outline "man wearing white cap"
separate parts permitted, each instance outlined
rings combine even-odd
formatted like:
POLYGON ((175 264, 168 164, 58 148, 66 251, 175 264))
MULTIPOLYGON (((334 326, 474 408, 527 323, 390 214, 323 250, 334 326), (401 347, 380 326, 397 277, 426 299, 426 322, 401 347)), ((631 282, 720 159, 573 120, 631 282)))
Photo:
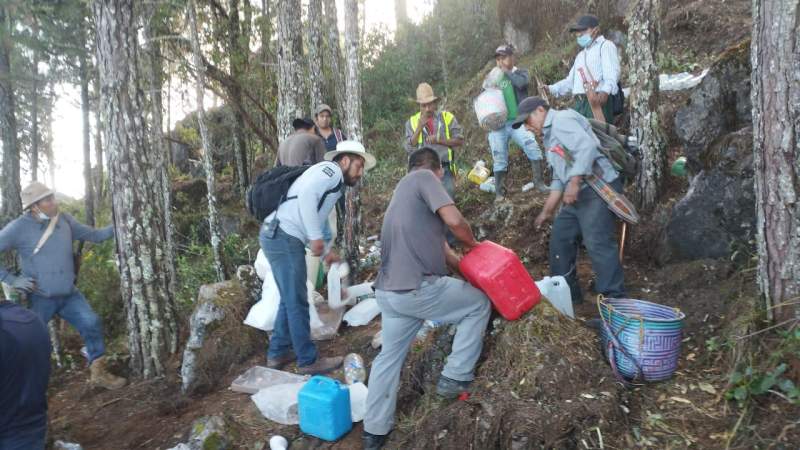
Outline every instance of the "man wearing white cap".
POLYGON ((331 244, 324 241, 323 227, 332 209, 343 193, 343 185, 352 186, 357 184, 365 171, 374 167, 376 163, 375 157, 367 152, 358 141, 344 141, 339 143, 336 150, 325 154, 325 161, 311 166, 293 182, 286 195, 286 200, 272 213, 265 218, 260 233, 261 247, 271 266, 280 295, 280 304, 267 354, 267 366, 279 370, 296 359, 299 374, 323 374, 334 370, 342 364, 342 357, 320 357, 311 339, 306 282, 305 248, 307 243, 315 256, 322 256, 327 264, 339 259, 333 251, 324 252, 331 244))
POLYGON ((107 389, 116 389, 126 385, 126 380, 108 373, 105 364, 103 334, 101 321, 75 285, 75 270, 72 244, 75 240, 95 242, 101 242, 114 237, 113 227, 109 226, 101 229, 95 229, 82 224, 69 214, 60 213, 54 192, 41 183, 33 182, 22 190, 23 215, 11 222, 0 231, 0 252, 16 250, 22 262, 21 274, 14 275, 0 265, 0 280, 18 290, 28 294, 31 309, 46 323, 57 314, 76 328, 79 332, 87 349, 91 366, 91 382, 107 389))

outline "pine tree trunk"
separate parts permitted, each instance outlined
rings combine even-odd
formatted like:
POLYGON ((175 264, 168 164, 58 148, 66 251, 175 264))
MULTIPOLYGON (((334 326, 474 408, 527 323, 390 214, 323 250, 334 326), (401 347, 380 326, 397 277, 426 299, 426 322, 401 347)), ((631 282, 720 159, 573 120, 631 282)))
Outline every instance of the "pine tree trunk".
MULTIPOLYGON (((361 124, 361 100, 359 62, 359 43, 358 0, 345 0, 345 43, 347 62, 345 116, 345 132, 349 139, 361 142, 363 138, 361 124)), ((344 232, 344 241, 346 257, 351 269, 351 279, 354 279, 358 271, 359 241, 361 230, 360 189, 358 185, 346 189, 346 206, 344 232)))
POLYGON ((322 74, 322 56, 321 52, 322 42, 321 25, 322 27, 322 5, 321 0, 309 0, 306 35, 308 36, 307 46, 308 52, 308 88, 310 104, 310 111, 313 113, 319 105, 323 103, 321 90, 321 86, 324 82, 322 74))
POLYGON ((281 142, 293 131, 292 122, 295 118, 304 116, 304 99, 302 74, 303 62, 303 45, 301 37, 302 26, 301 19, 301 0, 279 0, 278 5, 278 64, 279 68, 278 87, 279 91, 278 106, 278 137, 281 142))
MULTIPOLYGON (((244 104, 240 83, 245 83, 246 64, 249 56, 249 46, 243 41, 239 16, 239 0, 229 0, 229 8, 228 13, 229 17, 228 28, 229 62, 232 76, 235 81, 229 90, 229 94, 233 102, 240 105, 244 104)), ((233 132, 234 155, 237 172, 237 184, 240 195, 244 195, 249 185, 249 176, 247 143, 244 132, 244 120, 240 112, 233 108, 234 117, 233 132)), ((245 33, 246 39, 250 38, 249 34, 245 33)))
POLYGON ((85 191, 84 195, 85 215, 86 223, 91 226, 95 226, 95 219, 94 204, 95 196, 93 190, 93 181, 91 165, 90 112, 89 85, 89 74, 87 56, 86 51, 83 51, 79 57, 79 70, 81 101, 82 123, 83 163, 84 187, 85 191))
MULTIPOLYGON (((151 137, 154 149, 159 158, 160 176, 161 189, 164 205, 165 249, 165 257, 168 262, 168 284, 171 293, 177 292, 177 280, 176 257, 174 237, 175 232, 172 217, 171 182, 169 172, 169 146, 164 138, 163 129, 163 97, 162 90, 164 82, 163 56, 160 42, 157 38, 162 34, 163 25, 153 20, 158 17, 156 9, 147 11, 147 23, 144 29, 144 35, 148 45, 148 67, 150 99, 149 103, 152 121, 151 130, 151 137)), ((175 348, 169 351, 174 352, 175 348)))
POLYGON ((628 47, 629 71, 631 132, 638 137, 642 157, 641 168, 636 180, 636 190, 635 197, 638 207, 643 210, 649 210, 656 205, 661 189, 666 163, 666 142, 661 130, 658 108, 659 102, 659 86, 658 69, 655 61, 660 37, 660 15, 661 9, 660 0, 638 0, 632 5, 628 30, 628 47))
POLYGON ((444 93, 444 99, 446 102, 449 97, 449 76, 447 66, 448 53, 446 47, 446 42, 444 30, 441 19, 437 21, 437 27, 439 43, 439 47, 438 50, 441 68, 444 93))
POLYGON ((757 220, 758 282, 766 301, 768 317, 778 322, 800 318, 800 305, 796 301, 800 294, 800 85, 797 81, 797 71, 800 64, 800 20, 800 0, 753 0, 753 37, 751 51, 752 75, 751 90, 754 145, 754 164, 757 220))
MULTIPOLYGON (((270 71, 269 67, 271 54, 270 47, 272 32, 270 12, 270 0, 261 0, 262 12, 262 18, 260 26, 260 33, 261 49, 263 58, 262 62, 264 75, 264 80, 270 80, 270 71)), ((261 89, 261 103, 265 105, 268 104, 270 96, 267 89, 261 89)), ((267 130, 269 127, 269 121, 266 115, 262 113, 262 119, 261 123, 262 129, 267 130)), ((267 142, 261 141, 261 154, 266 153, 267 149, 267 142)))
POLYGON ((108 159, 109 181, 115 226, 122 297, 126 307, 131 371, 146 378, 165 375, 168 352, 176 348, 177 326, 173 299, 169 287, 169 263, 163 251, 165 247, 164 206, 160 183, 145 182, 160 178, 160 154, 150 143, 144 116, 146 106, 140 84, 137 26, 139 22, 134 13, 134 0, 95 0, 92 6, 97 39, 97 60, 100 76, 102 111, 108 159))
MULTIPOLYGON (((39 163, 39 152, 40 137, 39 114, 39 77, 38 64, 40 58, 38 48, 33 51, 31 103, 31 141, 30 164, 31 181, 38 181, 39 163)), ((38 26, 34 25, 34 36, 38 36, 38 26)))
POLYGON ((405 28, 409 23, 409 19, 407 11, 407 4, 406 0, 394 0, 395 11, 396 25, 396 29, 398 33, 405 28))
POLYGON ((104 182, 104 162, 102 140, 101 108, 99 73, 95 70, 93 81, 95 100, 95 106, 94 110, 95 116, 95 137, 94 141, 95 155, 95 168, 94 172, 96 204, 101 205, 105 195, 104 182))
POLYGON ((0 5, 0 136, 3 146, 2 171, 2 179, 0 179, 0 195, 2 195, 2 207, 0 211, 0 228, 21 214, 20 181, 20 155, 18 147, 15 96, 12 81, 10 60, 11 38, 9 34, 11 19, 7 14, 6 8, 0 5))
POLYGON ((324 18, 325 28, 328 30, 326 46, 328 58, 326 59, 329 63, 334 80, 334 95, 336 102, 336 108, 339 115, 339 122, 343 124, 346 122, 346 88, 345 77, 343 71, 342 57, 340 43, 340 35, 338 25, 338 15, 335 0, 324 0, 324 18))
POLYGON ((225 281, 225 276, 221 247, 221 243, 216 195, 215 174, 213 163, 213 154, 207 129, 204 102, 205 83, 203 65, 198 35, 198 27, 194 0, 189 2, 189 11, 193 59, 196 75, 196 93, 197 117, 203 148, 203 165, 206 176, 209 229, 217 281, 225 281))

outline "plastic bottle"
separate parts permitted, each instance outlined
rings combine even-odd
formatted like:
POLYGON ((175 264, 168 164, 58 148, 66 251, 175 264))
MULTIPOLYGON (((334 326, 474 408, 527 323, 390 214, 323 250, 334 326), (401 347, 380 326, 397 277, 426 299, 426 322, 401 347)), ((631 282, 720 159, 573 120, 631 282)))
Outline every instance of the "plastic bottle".
POLYGON ((671 167, 671 175, 678 177, 686 177, 687 174, 685 166, 686 166, 686 157, 682 156, 678 158, 674 162, 671 167))
POLYGON ((486 167, 486 163, 482 160, 478 160, 475 164, 471 171, 469 172, 468 177, 469 180, 478 185, 480 185, 486 181, 490 175, 489 169, 486 167))
POLYGON ((480 190, 491 193, 494 193, 496 188, 495 185, 495 181, 494 177, 491 177, 481 184, 480 185, 480 190))
POLYGON ((366 372, 363 360, 361 356, 355 353, 352 353, 345 356, 343 365, 346 383, 350 385, 357 383, 366 383, 366 372))

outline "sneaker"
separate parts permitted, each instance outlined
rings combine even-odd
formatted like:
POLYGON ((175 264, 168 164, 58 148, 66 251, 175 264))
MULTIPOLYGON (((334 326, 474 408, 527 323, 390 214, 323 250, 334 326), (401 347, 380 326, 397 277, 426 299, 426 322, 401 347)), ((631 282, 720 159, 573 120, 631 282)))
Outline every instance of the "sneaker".
POLYGON ((297 373, 304 375, 320 375, 332 372, 342 366, 343 361, 343 357, 318 357, 316 361, 310 365, 297 368, 297 373))
POLYGON ((385 444, 386 439, 388 435, 378 435, 372 434, 364 430, 362 436, 363 442, 363 446, 364 450, 378 450, 382 448, 385 444))
POLYGON ((291 352, 289 352, 284 355, 280 357, 276 358, 267 358, 267 362, 266 364, 268 368, 278 370, 283 369, 287 365, 296 360, 296 356, 291 352))
POLYGON ((467 391, 472 381, 460 381, 451 379, 442 375, 441 375, 438 381, 436 390, 438 395, 447 399, 452 399, 458 397, 463 392, 467 391))

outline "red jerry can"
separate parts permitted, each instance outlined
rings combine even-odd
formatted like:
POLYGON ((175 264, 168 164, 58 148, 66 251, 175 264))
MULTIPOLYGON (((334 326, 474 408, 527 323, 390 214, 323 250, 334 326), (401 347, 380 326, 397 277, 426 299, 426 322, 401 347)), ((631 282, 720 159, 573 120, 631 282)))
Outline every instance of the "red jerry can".
POLYGON ((507 320, 515 320, 539 303, 541 296, 540 292, 529 274, 516 254, 511 250, 490 241, 484 241, 463 257, 459 266, 462 274, 471 284, 481 290, 488 296, 499 313, 507 320))

